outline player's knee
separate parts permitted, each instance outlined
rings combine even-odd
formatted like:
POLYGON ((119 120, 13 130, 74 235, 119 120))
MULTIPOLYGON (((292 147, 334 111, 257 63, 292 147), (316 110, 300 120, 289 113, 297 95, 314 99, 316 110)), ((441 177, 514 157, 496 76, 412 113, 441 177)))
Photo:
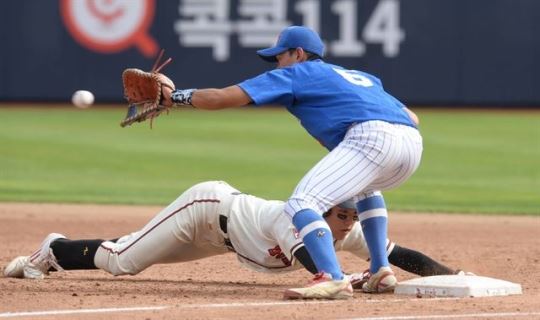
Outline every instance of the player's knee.
POLYGON ((106 271, 115 276, 126 275, 134 275, 138 274, 141 270, 136 269, 131 265, 127 264, 122 264, 121 260, 116 259, 111 260, 108 264, 101 267, 100 268, 106 271))
POLYGON ((122 256, 110 248, 99 247, 94 258, 94 263, 96 267, 105 271, 115 276, 124 275, 134 275, 142 271, 138 268, 132 263, 122 256))
POLYGON ((141 271, 135 270, 130 270, 122 268, 121 267, 117 265, 114 265, 110 267, 109 270, 105 270, 107 271, 111 274, 115 276, 126 275, 135 275, 139 273, 141 271))

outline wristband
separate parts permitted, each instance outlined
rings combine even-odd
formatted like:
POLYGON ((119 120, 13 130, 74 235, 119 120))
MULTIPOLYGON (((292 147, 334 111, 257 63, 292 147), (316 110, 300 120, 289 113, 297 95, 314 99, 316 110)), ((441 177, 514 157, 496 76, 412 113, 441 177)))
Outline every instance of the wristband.
POLYGON ((174 105, 177 106, 187 106, 185 105, 193 106, 192 102, 192 98, 193 92, 197 89, 175 89, 171 94, 171 99, 174 105))

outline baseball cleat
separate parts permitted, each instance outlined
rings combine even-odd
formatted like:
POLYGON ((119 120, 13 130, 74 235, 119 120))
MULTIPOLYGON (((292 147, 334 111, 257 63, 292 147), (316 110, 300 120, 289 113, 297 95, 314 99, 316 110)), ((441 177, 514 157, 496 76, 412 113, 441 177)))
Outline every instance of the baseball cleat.
POLYGON ((295 288, 289 289, 284 292, 284 299, 348 299, 353 297, 353 290, 349 279, 345 278, 341 280, 333 280, 329 274, 323 273, 319 273, 308 287, 300 288, 295 288))
POLYGON ((397 283, 397 280, 393 272, 390 267, 385 266, 380 268, 375 274, 370 274, 367 280, 362 286, 362 291, 366 293, 380 293, 393 292, 395 287, 397 283))
POLYGON ((27 256, 19 256, 11 261, 4 269, 4 276, 6 277, 19 278, 24 278, 24 273, 23 269, 25 265, 29 263, 29 257, 27 256))
POLYGON ((61 266, 58 263, 49 245, 54 241, 61 238, 66 238, 62 235, 57 233, 50 233, 43 241, 39 249, 30 256, 20 256, 11 261, 4 270, 4 276, 8 277, 34 279, 43 279, 45 275, 49 275, 49 270, 53 268, 59 271, 63 270, 61 266))

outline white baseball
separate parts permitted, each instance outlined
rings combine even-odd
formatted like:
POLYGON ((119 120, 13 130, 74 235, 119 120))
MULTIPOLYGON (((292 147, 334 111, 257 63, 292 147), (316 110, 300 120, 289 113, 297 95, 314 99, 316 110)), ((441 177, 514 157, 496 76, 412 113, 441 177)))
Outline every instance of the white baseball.
POLYGON ((79 90, 75 92, 74 93, 72 97, 72 103, 78 108, 87 108, 91 106, 94 102, 94 96, 90 91, 84 90, 79 90))

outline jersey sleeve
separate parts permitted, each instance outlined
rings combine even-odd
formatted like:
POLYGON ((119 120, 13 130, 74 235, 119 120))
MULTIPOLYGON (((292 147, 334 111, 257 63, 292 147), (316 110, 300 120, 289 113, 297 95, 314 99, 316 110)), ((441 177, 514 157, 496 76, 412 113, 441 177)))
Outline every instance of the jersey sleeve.
POLYGON ((278 218, 273 226, 272 231, 272 237, 277 240, 277 242, 282 251, 287 257, 291 261, 293 260, 295 251, 302 247, 303 243, 297 231, 290 220, 290 218, 285 214, 281 214, 278 218))
MULTIPOLYGON (((362 259, 367 260, 370 258, 369 250, 363 234, 362 229, 360 223, 356 223, 351 231, 342 241, 338 241, 335 246, 336 247, 336 251, 341 250, 347 251, 362 259)), ((388 239, 386 241, 386 251, 388 256, 394 248, 395 244, 388 239)))
POLYGON ((256 77, 244 81, 238 84, 246 93, 256 105, 277 104, 289 107, 294 100, 293 85, 293 68, 281 68, 266 72, 256 77))
POLYGON ((350 252, 356 256, 362 259, 367 260, 369 259, 369 251, 363 234, 362 229, 359 223, 355 223, 354 227, 348 235, 343 240, 336 243, 336 250, 342 250, 350 252))

